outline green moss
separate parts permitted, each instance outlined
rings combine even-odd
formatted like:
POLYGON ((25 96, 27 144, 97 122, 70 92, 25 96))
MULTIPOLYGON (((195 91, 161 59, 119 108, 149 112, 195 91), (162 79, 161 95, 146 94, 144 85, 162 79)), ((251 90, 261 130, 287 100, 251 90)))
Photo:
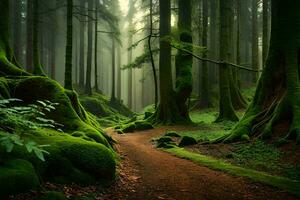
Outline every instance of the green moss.
POLYGON ((13 159, 15 160, 10 160, 5 162, 5 163, 0 164, 0 197, 3 198, 9 195, 14 194, 25 192, 31 189, 37 189, 39 185, 39 181, 34 169, 34 168, 31 163, 25 160, 17 159, 13 159))
POLYGON ((175 145, 177 144, 173 141, 172 137, 168 136, 163 136, 155 140, 156 144, 156 147, 159 148, 171 148, 175 145))
POLYGON ((135 122, 136 130, 144 130, 153 129, 154 127, 149 123, 145 121, 137 121, 135 122))
POLYGON ((165 136, 176 137, 181 137, 177 132, 173 131, 170 131, 166 133, 165 136))
POLYGON ((47 192, 41 197, 36 198, 36 200, 67 200, 67 199, 64 194, 60 192, 50 191, 48 192, 47 192))
POLYGON ((113 153, 103 145, 90 142, 79 142, 74 143, 66 142, 60 142, 62 153, 66 157, 71 161, 73 165, 93 175, 98 178, 102 178, 110 180, 114 179, 115 175, 115 168, 116 164, 113 153))
POLYGON ((286 190, 291 193, 300 197, 300 182, 292 180, 282 177, 274 176, 261 172, 232 165, 221 160, 218 160, 210 157, 195 153, 190 152, 181 148, 169 148, 163 150, 177 156, 181 158, 189 159, 198 164, 206 166, 216 170, 220 170, 228 173, 234 175, 246 177, 258 182, 266 184, 286 190))
POLYGON ((180 142, 178 146, 182 147, 192 145, 197 144, 196 138, 195 140, 193 137, 187 136, 183 136, 183 137, 180 142))
POLYGON ((10 98, 10 95, 8 89, 8 84, 6 79, 4 78, 0 78, 0 98, 2 98, 6 99, 10 98))
POLYGON ((143 121, 133 121, 135 122, 130 122, 125 124, 118 127, 116 128, 120 128, 117 130, 121 133, 127 133, 137 131, 139 131, 153 129, 154 127, 149 122, 143 121))

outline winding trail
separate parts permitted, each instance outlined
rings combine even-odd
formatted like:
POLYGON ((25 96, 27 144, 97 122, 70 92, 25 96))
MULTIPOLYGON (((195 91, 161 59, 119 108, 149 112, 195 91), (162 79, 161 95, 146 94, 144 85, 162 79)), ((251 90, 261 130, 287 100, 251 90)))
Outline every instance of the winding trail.
POLYGON ((235 177, 222 172, 212 170, 206 167, 197 165, 190 161, 178 158, 167 153, 157 150, 151 142, 151 138, 164 134, 166 130, 187 130, 183 127, 162 127, 151 130, 126 134, 120 135, 116 134, 113 130, 107 130, 118 143, 116 147, 122 157, 119 173, 120 177, 111 188, 107 199, 128 200, 154 200, 158 199, 177 200, 224 200, 247 199, 264 200, 268 199, 277 200, 289 200, 295 198, 283 191, 267 186, 258 183, 254 183, 247 179, 240 177, 235 177))

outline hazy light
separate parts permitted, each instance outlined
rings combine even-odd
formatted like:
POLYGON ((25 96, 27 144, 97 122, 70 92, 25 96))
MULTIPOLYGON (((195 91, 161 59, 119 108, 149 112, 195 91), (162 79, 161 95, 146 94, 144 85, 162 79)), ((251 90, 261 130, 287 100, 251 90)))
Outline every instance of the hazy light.
POLYGON ((129 8, 129 0, 119 0, 119 2, 122 13, 124 16, 127 15, 129 8))

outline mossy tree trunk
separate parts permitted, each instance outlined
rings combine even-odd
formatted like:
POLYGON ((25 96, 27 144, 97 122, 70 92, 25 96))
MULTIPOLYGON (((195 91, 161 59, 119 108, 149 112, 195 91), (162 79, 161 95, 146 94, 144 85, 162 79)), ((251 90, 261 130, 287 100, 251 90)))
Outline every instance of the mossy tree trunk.
POLYGON ((66 89, 73 90, 72 75, 72 57, 73 43, 72 45, 73 37, 73 0, 68 0, 67 3, 67 34, 66 45, 65 64, 65 85, 64 85, 66 89))
MULTIPOLYGON (((129 9, 130 11, 128 17, 129 22, 128 29, 128 47, 130 47, 132 46, 133 42, 133 34, 132 32, 134 28, 133 23, 133 17, 136 10, 135 9, 134 1, 133 0, 129 0, 129 9)), ((133 107, 132 99, 133 94, 132 87, 133 87, 132 82, 133 78, 132 77, 133 71, 130 67, 128 70, 128 107, 131 108, 133 107)), ((128 51, 127 59, 127 63, 130 64, 132 63, 133 53, 131 48, 128 51)))
POLYGON ((9 4, 9 0, 1 0, 0 3, 0 76, 11 75, 17 75, 15 76, 24 75, 28 75, 28 73, 19 68, 15 65, 16 63, 15 57, 9 43, 9 35, 10 37, 9 30, 9 4))
POLYGON ((230 135, 220 139, 227 142, 248 138, 252 136, 263 138, 269 138, 273 136, 282 139, 286 139, 290 138, 295 139, 300 143, 300 126, 299 122, 300 118, 300 94, 299 71, 300 39, 299 41, 300 29, 300 1, 272 0, 272 27, 269 53, 264 70, 261 76, 255 96, 247 111, 242 119, 232 131, 230 135), (279 131, 275 128, 281 125, 282 128, 279 131))
MULTIPOLYGON (((88 38, 87 63, 86 76, 85 93, 88 95, 92 95, 91 77, 92 67, 92 50, 93 42, 92 44, 93 38, 93 23, 91 19, 88 19, 88 38)), ((88 10, 89 16, 93 16, 92 14, 93 4, 93 0, 88 0, 88 10)))
MULTIPOLYGON (((192 90, 192 72, 193 59, 192 55, 183 52, 179 50, 176 56, 176 101, 180 114, 184 118, 189 119, 189 114, 187 105, 187 101, 191 94, 192 90)), ((191 31, 192 13, 192 9, 191 0, 179 0, 178 3, 178 26, 180 42, 187 43, 193 43, 192 35, 191 31)), ((192 51, 192 49, 189 50, 192 51)))
MULTIPOLYGON (((234 109, 232 105, 230 90, 230 80, 232 75, 230 67, 225 64, 220 65, 219 80, 220 99, 219 104, 219 115, 216 121, 218 122, 226 120, 233 121, 237 121, 238 119, 235 113, 234 109)), ((230 50, 231 52, 230 45, 230 26, 232 10, 232 0, 225 0, 227 1, 220 0, 220 59, 227 62, 230 58, 230 50)))
POLYGON ((86 27, 85 29, 86 23, 84 22, 86 19, 85 15, 84 17, 85 11, 85 1, 81 0, 80 3, 80 14, 81 12, 83 16, 80 17, 81 21, 80 22, 80 28, 79 26, 80 32, 80 42, 79 46, 80 50, 79 63, 79 86, 82 88, 84 88, 85 82, 85 70, 84 57, 85 59, 84 51, 84 47, 85 33, 86 27))
POLYGON ((181 116, 176 102, 176 97, 175 92, 173 89, 172 79, 171 58, 171 48, 169 39, 171 32, 171 4, 170 0, 160 0, 160 23, 159 27, 160 31, 160 40, 159 77, 160 83, 159 87, 160 95, 160 99, 159 104, 154 114, 151 118, 152 122, 158 124, 169 124, 178 123, 186 121, 186 118, 181 116))

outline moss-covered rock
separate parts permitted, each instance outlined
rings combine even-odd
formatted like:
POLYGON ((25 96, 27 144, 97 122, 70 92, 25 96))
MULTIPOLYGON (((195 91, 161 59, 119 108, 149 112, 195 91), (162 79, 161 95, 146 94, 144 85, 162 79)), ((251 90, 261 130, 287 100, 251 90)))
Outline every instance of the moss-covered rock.
POLYGON ((165 136, 175 137, 179 137, 177 138, 182 137, 176 132, 174 131, 170 131, 166 133, 165 136))
POLYGON ((159 138, 156 141, 156 147, 159 148, 171 148, 175 146, 176 146, 176 144, 173 140, 172 137, 168 136, 163 136, 159 138))
POLYGON ((9 195, 25 192, 31 189, 37 189, 39 185, 39 180, 31 163, 25 160, 19 159, 15 159, 13 160, 9 160, 4 163, 0 163, 0 197, 3 198, 9 195))
POLYGON ((183 147, 185 146, 197 144, 197 142, 195 138, 188 136, 183 136, 178 146, 183 147))
POLYGON ((144 130, 153 129, 154 127, 149 122, 143 121, 136 121, 135 124, 136 128, 134 129, 139 130, 144 130))
POLYGON ((123 133, 128 133, 136 131, 140 131, 152 129, 154 128, 151 124, 145 121, 133 121, 135 122, 130 122, 123 125, 122 125, 115 127, 118 133, 122 134, 123 133))

